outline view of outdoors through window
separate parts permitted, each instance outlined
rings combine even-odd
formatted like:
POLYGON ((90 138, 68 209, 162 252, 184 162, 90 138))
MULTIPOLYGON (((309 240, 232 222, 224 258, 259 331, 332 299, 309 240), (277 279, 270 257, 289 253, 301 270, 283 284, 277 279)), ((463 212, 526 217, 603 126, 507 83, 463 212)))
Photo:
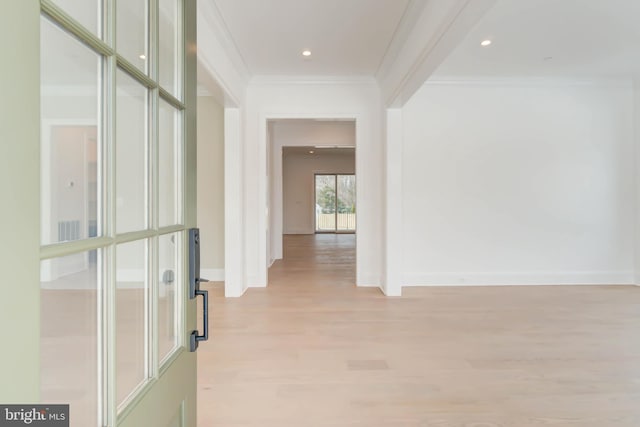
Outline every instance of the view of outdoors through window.
POLYGON ((324 174, 315 176, 316 222, 316 232, 354 232, 356 229, 356 180, 355 175, 324 174))

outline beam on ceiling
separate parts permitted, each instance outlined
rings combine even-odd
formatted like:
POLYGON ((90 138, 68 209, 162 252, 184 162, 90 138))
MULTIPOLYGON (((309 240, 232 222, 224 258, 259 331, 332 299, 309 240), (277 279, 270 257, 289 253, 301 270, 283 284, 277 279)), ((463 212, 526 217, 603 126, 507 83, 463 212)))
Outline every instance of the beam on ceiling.
POLYGON ((497 0, 411 0, 378 71, 376 77, 380 86, 384 104, 391 109, 401 107, 424 83, 443 61, 457 46, 497 0))

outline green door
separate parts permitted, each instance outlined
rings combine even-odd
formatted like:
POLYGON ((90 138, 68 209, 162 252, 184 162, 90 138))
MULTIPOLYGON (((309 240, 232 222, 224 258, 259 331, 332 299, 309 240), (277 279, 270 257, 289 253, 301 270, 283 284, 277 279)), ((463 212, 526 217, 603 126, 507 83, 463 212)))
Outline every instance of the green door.
POLYGON ((2 245, 2 265, 6 278, 0 292, 3 341, 13 343, 0 357, 3 383, 0 387, 0 403, 70 404, 70 426, 180 427, 196 425, 196 357, 189 347, 190 332, 197 329, 195 301, 188 296, 188 229, 196 225, 195 49, 195 0, 24 0, 3 5, 1 33, 4 61, 2 115, 2 197, 9 202, 1 218, 10 228, 2 245))

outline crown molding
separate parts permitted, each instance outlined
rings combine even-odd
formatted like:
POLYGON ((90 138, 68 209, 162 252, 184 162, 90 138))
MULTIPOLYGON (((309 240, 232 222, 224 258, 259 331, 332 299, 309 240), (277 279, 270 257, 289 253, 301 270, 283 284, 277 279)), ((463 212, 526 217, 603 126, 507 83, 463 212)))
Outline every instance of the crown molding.
POLYGON ((626 88, 633 86, 633 78, 629 76, 617 78, 605 77, 584 78, 558 77, 547 76, 541 77, 484 77, 480 76, 458 77, 436 76, 426 81, 424 84, 430 86, 515 86, 538 87, 557 87, 561 86, 566 87, 576 86, 619 87, 626 88))
POLYGON ((372 85, 377 87, 377 80, 372 76, 296 76, 292 75, 288 76, 284 75, 257 75, 250 80, 249 84, 258 86, 261 85, 372 85))
POLYGON ((198 42, 197 46, 199 82, 205 85, 210 92, 225 106, 236 107, 243 105, 247 86, 251 76, 250 72, 235 43, 214 1, 199 1, 198 26, 198 42))
POLYGON ((208 24, 208 28, 215 34, 225 51, 228 55, 234 66, 244 79, 248 81, 251 77, 251 72, 244 58, 239 50, 235 41, 217 5, 215 0, 211 1, 202 1, 198 2, 198 12, 208 24))

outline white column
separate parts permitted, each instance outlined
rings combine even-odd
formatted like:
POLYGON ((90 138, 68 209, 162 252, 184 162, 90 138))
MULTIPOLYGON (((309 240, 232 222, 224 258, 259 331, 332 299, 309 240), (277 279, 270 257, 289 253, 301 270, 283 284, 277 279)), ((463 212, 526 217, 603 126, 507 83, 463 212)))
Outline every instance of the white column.
POLYGON ((224 118, 225 148, 225 267, 225 297, 240 297, 246 290, 244 250, 244 214, 243 151, 241 125, 242 127, 241 113, 238 108, 225 108, 224 118))
POLYGON ((283 174, 282 151, 282 146, 273 139, 271 145, 272 166, 271 173, 271 184, 272 182, 271 197, 272 203, 270 207, 271 221, 271 228, 272 250, 271 258, 277 260, 283 258, 283 174))
POLYGON ((402 269, 403 249, 402 238, 403 234, 402 219, 402 151, 403 142, 402 109, 386 109, 386 130, 384 150, 385 158, 385 198, 384 227, 384 251, 383 282, 382 289, 386 296, 400 296, 402 289, 402 269))

